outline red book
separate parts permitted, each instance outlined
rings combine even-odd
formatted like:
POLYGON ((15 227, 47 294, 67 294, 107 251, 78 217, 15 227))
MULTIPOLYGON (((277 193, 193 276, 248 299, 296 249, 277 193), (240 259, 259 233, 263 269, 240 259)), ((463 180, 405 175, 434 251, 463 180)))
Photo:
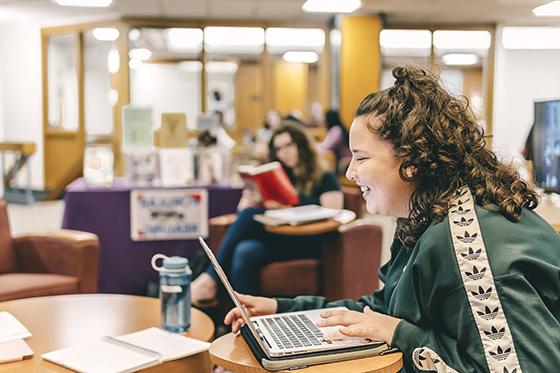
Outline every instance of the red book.
POLYGON ((257 167, 251 166, 239 166, 238 171, 248 188, 260 194, 264 201, 272 200, 284 205, 296 205, 300 203, 299 197, 297 192, 286 173, 279 162, 275 161, 257 167))

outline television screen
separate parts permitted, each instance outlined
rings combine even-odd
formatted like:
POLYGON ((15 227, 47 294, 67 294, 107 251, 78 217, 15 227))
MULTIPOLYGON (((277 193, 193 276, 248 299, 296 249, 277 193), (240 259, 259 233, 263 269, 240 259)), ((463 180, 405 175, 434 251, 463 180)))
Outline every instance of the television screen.
POLYGON ((560 193, 560 99, 554 100, 535 102, 534 113, 534 120, 532 142, 532 157, 534 164, 534 175, 536 184, 545 190, 560 193))

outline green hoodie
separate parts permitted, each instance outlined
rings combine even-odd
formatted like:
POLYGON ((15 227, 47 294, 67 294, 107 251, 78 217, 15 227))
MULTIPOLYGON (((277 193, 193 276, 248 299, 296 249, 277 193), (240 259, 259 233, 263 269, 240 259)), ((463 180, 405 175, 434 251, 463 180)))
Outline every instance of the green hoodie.
POLYGON ((445 218, 430 225, 412 249, 406 249, 397 239, 391 246, 391 260, 380 269, 380 277, 386 286, 370 296, 364 296, 357 301, 345 300, 330 302, 322 297, 302 296, 292 299, 278 298, 278 312, 340 306, 361 312, 367 304, 376 311, 402 319, 395 331, 391 345, 398 347, 404 355, 404 372, 434 371, 439 372, 494 372, 498 373, 545 372, 557 372, 560 367, 560 236, 545 221, 532 211, 523 209, 521 219, 517 222, 510 221, 501 214, 496 206, 484 208, 474 204, 470 192, 465 187, 445 218))

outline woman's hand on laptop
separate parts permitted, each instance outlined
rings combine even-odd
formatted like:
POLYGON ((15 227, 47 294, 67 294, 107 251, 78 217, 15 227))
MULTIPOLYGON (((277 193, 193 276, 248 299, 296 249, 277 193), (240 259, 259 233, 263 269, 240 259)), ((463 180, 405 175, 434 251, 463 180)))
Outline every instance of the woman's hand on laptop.
POLYGON ((358 337, 384 341, 389 345, 392 340, 397 324, 402 320, 397 318, 373 311, 367 305, 362 312, 346 310, 340 310, 326 311, 321 313, 322 319, 317 322, 317 326, 324 327, 342 325, 343 327, 336 332, 324 336, 324 340, 335 340, 347 337, 358 337))
MULTIPOLYGON (((277 301, 272 298, 251 296, 237 293, 240 302, 244 305, 250 316, 257 316, 273 314, 277 312, 277 301)), ((238 308, 236 307, 229 311, 225 317, 224 322, 227 325, 232 325, 232 332, 236 334, 244 323, 244 321, 238 308)))

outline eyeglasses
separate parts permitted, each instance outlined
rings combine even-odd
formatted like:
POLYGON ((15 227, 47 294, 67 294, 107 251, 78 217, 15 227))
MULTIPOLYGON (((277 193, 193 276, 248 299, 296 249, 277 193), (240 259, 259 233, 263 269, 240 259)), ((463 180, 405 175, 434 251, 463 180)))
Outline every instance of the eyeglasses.
POLYGON ((291 141, 283 145, 281 145, 276 147, 275 145, 274 149, 276 153, 277 153, 283 150, 291 147, 295 145, 293 141, 291 141))

